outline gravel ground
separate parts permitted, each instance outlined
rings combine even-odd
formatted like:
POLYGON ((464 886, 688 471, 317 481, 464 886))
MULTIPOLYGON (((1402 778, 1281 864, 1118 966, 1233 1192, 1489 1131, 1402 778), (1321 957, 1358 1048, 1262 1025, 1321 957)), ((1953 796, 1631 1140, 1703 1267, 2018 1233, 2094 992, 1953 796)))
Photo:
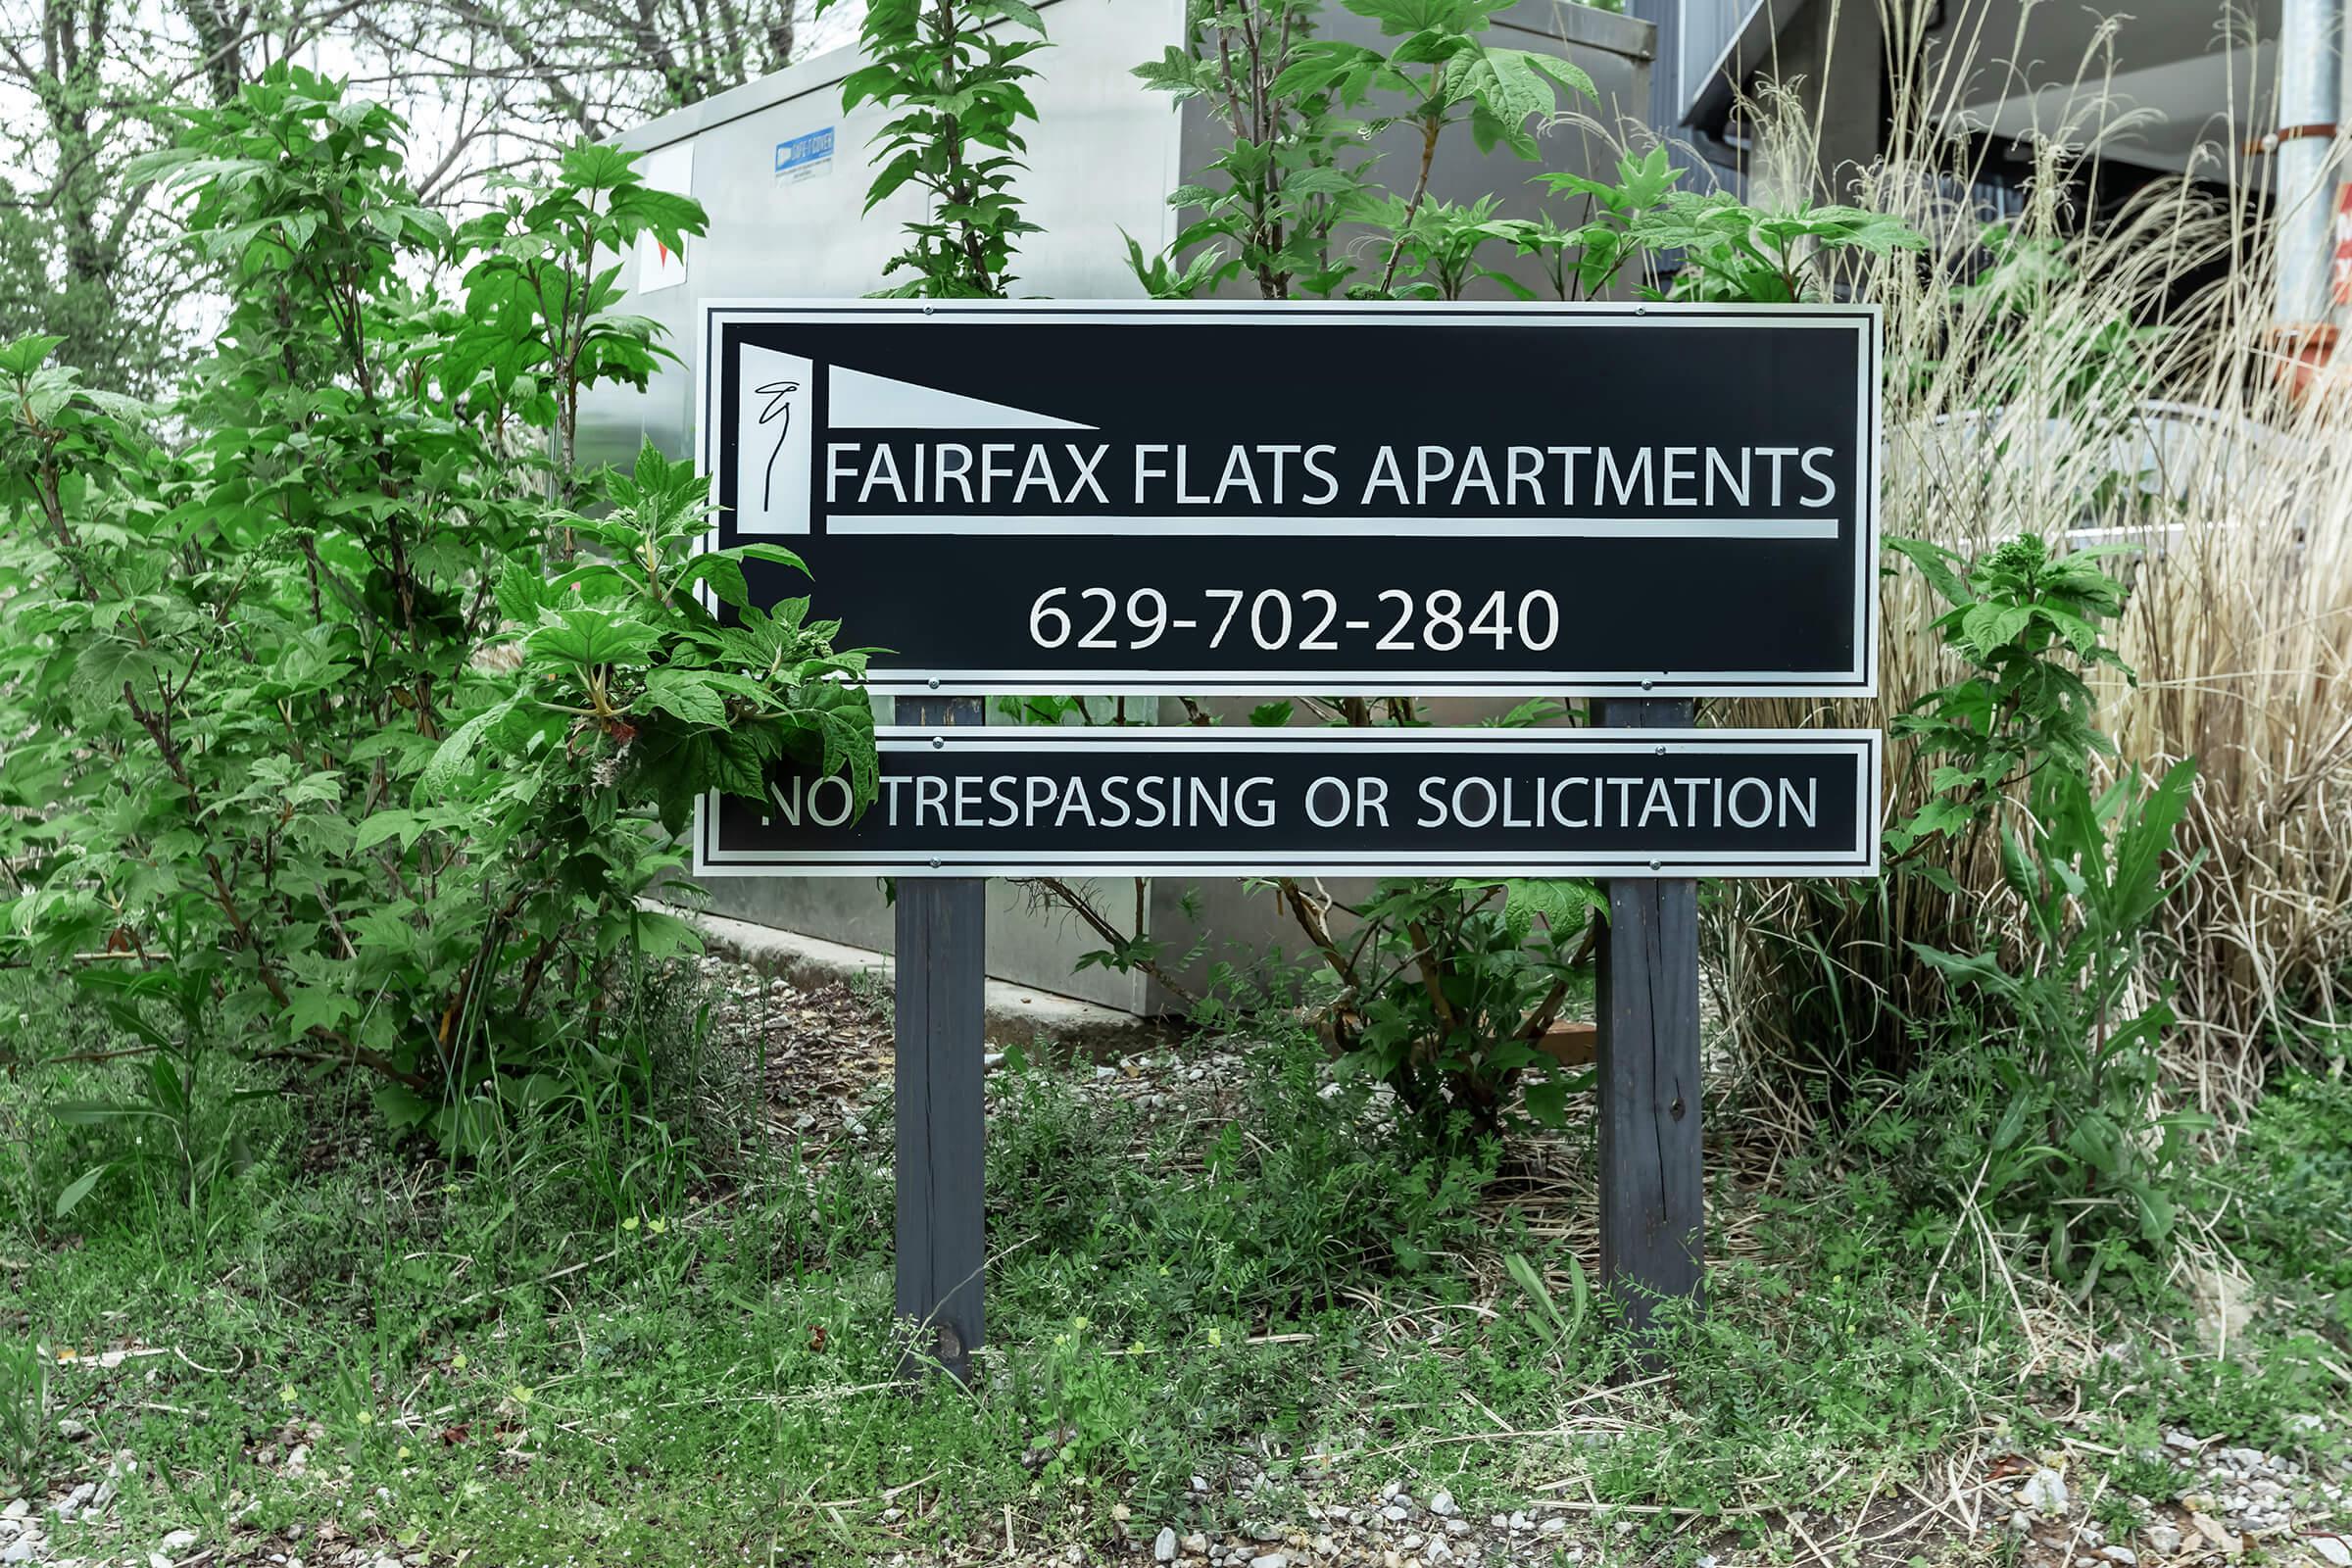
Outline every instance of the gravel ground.
MULTIPOLYGON (((1700 1554, 1695 1568, 1797 1556, 1833 1562, 1998 1554, 2040 1568, 2152 1568, 2156 1564, 2224 1565, 2245 1556, 2305 1568, 2352 1568, 2352 1538, 2342 1533, 2352 1465, 2317 1472, 2292 1453, 2268 1453, 2172 1430, 2157 1453, 2180 1478, 2180 1503, 2134 1498, 2152 1522, 2126 1540, 2109 1540, 2088 1514, 2098 1495, 2070 1480, 2062 1457, 1985 1452, 1973 1480, 1958 1476, 1946 1496, 1920 1495, 1853 1522, 1797 1511, 1780 1518, 1796 1552, 1700 1554)), ((1298 1515, 1216 1537, 1113 1512, 1125 1539, 1110 1560, 1211 1568, 1507 1568, 1608 1562, 1612 1540, 1636 1529, 1631 1518, 1600 1526, 1590 1502, 1545 1502, 1522 1511, 1472 1516, 1445 1490, 1421 1494, 1396 1480, 1371 1489, 1337 1477, 1298 1515)), ((183 1530, 150 1543, 123 1542, 118 1555, 74 1558, 53 1556, 46 1540, 58 1520, 104 1516, 120 1476, 137 1463, 126 1451, 107 1465, 105 1479, 0 1505, 0 1564, 58 1564, 63 1568, 199 1568, 212 1562, 264 1563, 290 1568, 425 1568, 437 1560, 345 1538, 331 1521, 290 1538, 246 1535, 225 1554, 183 1530)), ((1105 1560, 1086 1547, 1020 1543, 990 1560, 1056 1568, 1105 1560)), ((1247 1494, 1266 1484, 1252 1463, 1241 1459, 1222 1483, 1247 1494)), ((934 1568, 931 1559, 901 1555, 881 1559, 888 1568, 934 1568)), ((279 1466, 299 1478, 308 1456, 297 1445, 279 1466)))
MULTIPOLYGON (((2222 1565, 2246 1557, 2301 1568, 2352 1568, 2352 1535, 2343 1534, 2352 1465, 2338 1464, 2317 1473, 2292 1454, 2263 1452, 2173 1430, 2153 1454, 2180 1473, 2180 1502, 2132 1499, 2150 1523, 2128 1539, 2110 1540, 2088 1514, 2098 1495, 2069 1481, 2065 1458, 1986 1450, 1975 1456, 1973 1480, 1955 1468, 1950 1492, 1874 1507, 1859 1521, 1798 1510, 1761 1520, 1768 1534, 1779 1524, 1785 1550, 1700 1552, 1695 1568, 1731 1568, 1741 1562, 1911 1562, 1951 1557, 1997 1557, 2038 1568, 2152 1568, 2156 1564, 2222 1565)), ((1221 1568, 1539 1568, 1615 1561, 1611 1544, 1638 1528, 1630 1516, 1601 1524, 1591 1501, 1539 1502, 1522 1511, 1472 1516, 1444 1490, 1421 1494, 1395 1480, 1369 1491, 1341 1478, 1298 1518, 1216 1536, 1133 1518, 1123 1521, 1125 1562, 1221 1568)), ((994 1560, 1055 1568, 1102 1559, 1075 1545, 1002 1553, 994 1560)), ((896 1555, 887 1568, 935 1568, 929 1559, 896 1555)))

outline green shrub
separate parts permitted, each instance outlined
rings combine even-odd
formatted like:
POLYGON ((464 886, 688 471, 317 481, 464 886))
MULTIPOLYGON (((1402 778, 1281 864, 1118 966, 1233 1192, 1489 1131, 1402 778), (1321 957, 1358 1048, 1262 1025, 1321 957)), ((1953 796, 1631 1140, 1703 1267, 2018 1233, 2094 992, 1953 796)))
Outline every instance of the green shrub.
MULTIPOLYGON (((1457 299, 1478 279, 1529 298, 1534 291, 1481 258, 1489 246, 1506 246, 1532 261, 1556 298, 1586 300, 1630 287, 1645 297, 1786 304, 1827 298, 1837 260, 1922 248, 1924 240, 1897 219, 1838 206, 1762 212, 1719 193, 1681 192, 1665 148, 1618 159, 1613 181, 1561 172, 1536 176, 1563 206, 1537 220, 1498 219, 1492 196, 1457 204, 1432 198, 1431 160, 1449 134, 1534 162, 1542 156, 1533 128, 1596 92, 1584 72, 1549 55, 1504 47, 1493 26, 1503 0, 1349 0, 1348 9, 1379 24, 1381 47, 1319 36, 1322 0, 1207 0, 1189 9, 1186 40, 1134 74, 1202 111, 1228 139, 1168 198, 1189 220, 1161 255, 1128 240, 1130 267, 1153 298, 1192 298, 1221 283, 1247 278, 1263 298, 1457 299), (1364 148, 1394 126, 1418 133, 1420 157, 1382 167, 1364 148)), ((1562 1070, 1538 1043, 1565 1005, 1590 991, 1591 935, 1606 907, 1592 882, 1385 879, 1370 898, 1348 905, 1292 877, 1271 886, 1324 974, 1311 997, 1347 1066, 1388 1085, 1416 1136, 1478 1140, 1528 1120, 1557 1125, 1589 1074, 1562 1070)), ((1424 722, 1414 700, 1348 698, 1266 704, 1251 721, 1284 724, 1301 705, 1330 722, 1354 726, 1424 722)), ((1121 935, 1109 914, 1071 887, 1050 887, 1112 944, 1093 960, 1147 969, 1168 984, 1150 937, 1121 935)), ((1500 722, 1525 725, 1561 715, 1558 703, 1526 703, 1500 722)), ((1231 1017, 1229 997, 1209 998, 1209 1022, 1231 1017)), ((1211 721, 1200 704, 1186 700, 1194 722, 1211 721)))
MULTIPOLYGON (((453 230, 403 183, 400 121, 312 73, 281 65, 220 107, 183 111, 175 145, 134 172, 183 196, 186 244, 224 270, 229 306, 211 359, 161 408, 86 390, 39 337, 0 346, 0 499, 11 520, 0 553, 0 852, 20 872, 0 920, 13 960, 66 979, 123 1035, 104 1049, 151 1054, 159 1065, 121 1115, 178 1117, 207 1050, 368 1071, 394 1120, 476 1151, 578 1060, 572 1042, 599 1043, 629 962, 690 945, 680 921, 637 909, 635 897, 676 860, 670 837, 702 789, 759 793, 776 763, 842 769, 870 797, 874 762, 858 655, 833 653, 834 628, 795 600, 768 615, 744 610, 743 557, 798 564, 773 547, 696 555, 706 488, 649 449, 627 478, 575 471, 569 462, 580 390, 606 380, 642 384, 662 354, 647 320, 617 315, 615 271, 595 262, 651 234, 673 246, 704 223, 691 201, 645 187, 623 153, 582 143, 543 185, 510 185, 494 210, 453 230), (459 306, 419 298, 403 278, 440 266, 464 272, 459 306), (699 586, 742 612, 723 626, 694 597, 699 586)), ((37 1033, 15 1032, 0 1061, 53 1055, 37 1033)))
POLYGON ((1751 919, 1744 936, 1787 973, 1818 968, 1819 984, 1789 1000, 1792 1013, 1812 1010, 1830 1102, 1851 1106, 1861 1141, 1893 1161, 1915 1201, 1938 1209, 1974 1202, 2042 1238, 2054 1269, 2084 1284, 2167 1239, 2190 1185, 2189 1139, 2207 1118, 2168 1107, 2160 1088, 2160 1048, 2175 1019, 2165 1001, 2156 932, 2164 904, 2185 871, 2173 858, 2174 837, 2192 797, 2194 763, 2179 762, 2152 786, 2133 767, 2102 785, 2093 770, 2115 747, 2096 727, 2086 670, 2121 664, 2102 633, 2126 607, 2126 588, 2101 569, 2102 549, 2055 555, 2030 534, 1971 559, 1917 541, 1894 541, 1947 607, 1933 627, 1964 673, 1917 701, 1893 724, 1894 740, 1909 743, 1914 808, 1886 831, 1886 874, 1877 883, 1804 887, 1783 897, 1813 907, 1802 917, 1751 919), (1973 892, 1966 867, 1992 865, 1991 891, 1973 892))

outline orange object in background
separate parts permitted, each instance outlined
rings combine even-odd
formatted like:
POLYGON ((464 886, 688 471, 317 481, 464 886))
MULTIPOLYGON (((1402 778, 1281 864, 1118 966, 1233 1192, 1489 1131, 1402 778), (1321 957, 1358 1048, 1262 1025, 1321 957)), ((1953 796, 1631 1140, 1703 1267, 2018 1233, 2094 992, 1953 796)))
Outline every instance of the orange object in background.
MULTIPOLYGON (((2274 374, 2299 404, 2315 394, 2343 395, 2347 368, 2331 365, 2340 330, 2336 325, 2322 322, 2274 327, 2271 337, 2278 358, 2274 374)), ((2335 306, 2352 306, 2352 180, 2339 186, 2330 230, 2329 297, 2335 306)))
POLYGON ((2332 223, 2333 246, 2330 269, 2332 301, 2338 306, 2352 305, 2352 181, 2340 187, 2332 223))
POLYGON ((2342 394, 2344 369, 2330 365, 2339 330, 2331 324, 2320 323, 2305 325, 2276 327, 2271 334, 2278 360, 2274 373, 2298 403, 2316 393, 2342 394))

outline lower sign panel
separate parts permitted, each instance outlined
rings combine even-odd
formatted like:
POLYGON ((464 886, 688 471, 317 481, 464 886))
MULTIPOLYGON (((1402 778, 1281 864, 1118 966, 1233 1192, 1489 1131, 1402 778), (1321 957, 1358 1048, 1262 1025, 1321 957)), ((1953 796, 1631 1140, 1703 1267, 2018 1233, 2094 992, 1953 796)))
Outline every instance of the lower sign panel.
POLYGON ((962 730, 882 729, 880 798, 856 816, 843 779, 777 778, 765 802, 710 795, 695 822, 696 875, 1013 876, 1079 875, 1873 876, 1878 872, 1882 740, 1876 731, 1307 729, 1288 730, 989 728, 962 730))

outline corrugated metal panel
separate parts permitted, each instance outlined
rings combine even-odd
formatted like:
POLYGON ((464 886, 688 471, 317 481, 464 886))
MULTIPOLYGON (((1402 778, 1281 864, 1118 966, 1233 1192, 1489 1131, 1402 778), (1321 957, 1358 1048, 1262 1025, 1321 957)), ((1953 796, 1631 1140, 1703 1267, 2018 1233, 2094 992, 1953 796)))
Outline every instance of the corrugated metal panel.
POLYGON ((1678 120, 1688 119, 1727 51, 1763 5, 1765 0, 1681 0, 1682 24, 1677 65, 1675 109, 1678 120))

